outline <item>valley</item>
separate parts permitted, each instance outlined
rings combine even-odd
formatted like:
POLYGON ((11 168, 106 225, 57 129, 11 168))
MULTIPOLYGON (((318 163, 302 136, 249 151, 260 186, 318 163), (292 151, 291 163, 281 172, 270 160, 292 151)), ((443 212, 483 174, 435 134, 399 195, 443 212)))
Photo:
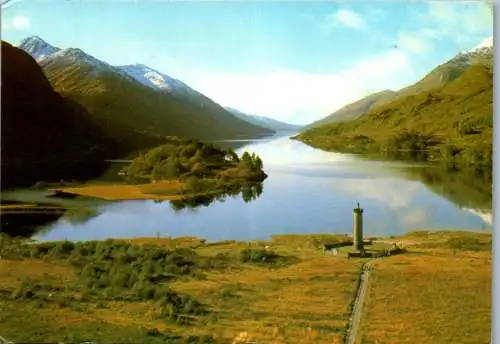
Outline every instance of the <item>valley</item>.
POLYGON ((34 3, 4 2, 2 50, 0 249, 0 342, 231 344, 340 343, 427 343, 486 344, 492 341, 493 151, 493 40, 491 28, 481 30, 473 4, 462 17, 455 4, 413 4, 407 7, 343 4, 337 10, 328 4, 184 3, 119 4, 62 2, 49 9, 34 3), (461 25, 453 26, 448 16, 455 13, 461 25))

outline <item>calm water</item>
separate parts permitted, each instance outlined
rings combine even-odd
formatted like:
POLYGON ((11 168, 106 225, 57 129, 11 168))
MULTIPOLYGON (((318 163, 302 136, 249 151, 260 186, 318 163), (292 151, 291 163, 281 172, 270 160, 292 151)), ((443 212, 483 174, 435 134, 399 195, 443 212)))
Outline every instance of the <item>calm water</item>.
MULTIPOLYGON (((370 235, 397 235, 411 230, 425 228, 491 230, 491 197, 478 189, 432 167, 416 164, 372 161, 355 156, 321 151, 285 137, 274 137, 256 141, 238 142, 238 151, 246 150, 256 153, 262 157, 269 176, 263 185, 263 191, 257 199, 245 202, 241 196, 228 197, 223 201, 216 201, 207 206, 177 210, 168 202, 141 201, 107 202, 92 200, 51 200, 63 203, 77 210, 63 216, 53 223, 43 225, 33 238, 39 240, 72 240, 103 239, 112 237, 163 236, 198 236, 213 240, 237 239, 267 239, 271 234, 294 233, 349 233, 352 225, 352 210, 357 200, 365 210, 365 234, 370 235)), ((4 194, 4 198, 23 200, 47 201, 43 192, 28 190, 21 190, 4 194)), ((108 179, 116 173, 107 174, 108 179)))

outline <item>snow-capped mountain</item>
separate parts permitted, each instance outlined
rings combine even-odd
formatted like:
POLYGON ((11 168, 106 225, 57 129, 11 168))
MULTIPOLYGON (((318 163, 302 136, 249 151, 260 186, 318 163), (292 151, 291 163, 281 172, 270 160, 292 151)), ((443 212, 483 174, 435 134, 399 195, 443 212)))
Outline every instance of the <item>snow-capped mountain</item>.
POLYGON ((27 52, 38 62, 46 57, 55 53, 59 51, 60 49, 49 44, 39 37, 37 36, 34 36, 23 39, 18 47, 27 52))
POLYGON ((467 52, 473 52, 481 52, 493 47, 493 36, 490 36, 483 40, 483 42, 467 52))
POLYGON ((130 127, 136 127, 143 131, 152 131, 161 136, 173 134, 184 136, 195 135, 213 137, 227 131, 228 137, 251 133, 267 135, 272 134, 272 130, 252 124, 240 119, 209 98, 191 88, 182 82, 143 65, 113 66, 76 48, 59 49, 50 45, 38 37, 28 37, 19 47, 35 57, 50 81, 67 94, 85 95, 85 99, 101 96, 101 102, 93 101, 86 105, 97 113, 105 112, 107 117, 114 116, 119 125, 129 120, 130 127), (149 106, 149 119, 139 123, 137 119, 149 106), (130 109, 131 114, 126 118, 122 117, 123 107, 130 109), (128 93, 130 97, 123 95, 128 93))
POLYGON ((92 76, 104 72, 112 72, 120 75, 124 78, 135 81, 135 79, 120 68, 111 65, 92 56, 77 48, 70 48, 62 49, 53 46, 37 36, 31 36, 23 40, 18 47, 28 53, 43 67, 55 67, 63 65, 76 64, 89 67, 91 72, 88 76, 92 76))
POLYGON ((483 40, 479 45, 469 50, 461 52, 456 55, 451 61, 463 64, 467 66, 479 62, 484 62, 484 58, 488 59, 492 59, 493 53, 493 35, 483 40))
POLYGON ((127 65, 118 67, 144 85, 160 90, 164 90, 172 93, 184 91, 188 86, 176 79, 170 77, 142 64, 136 64, 132 65, 127 65))
POLYGON ((201 93, 193 89, 181 81, 160 72, 142 64, 135 64, 116 67, 131 77, 142 84, 160 92, 166 92, 175 97, 191 103, 203 108, 210 108, 220 110, 224 110, 221 106, 201 93))
POLYGON ((44 63, 49 58, 53 61, 63 61, 73 63, 77 62, 80 63, 84 63, 93 67, 100 68, 114 68, 114 67, 84 52, 80 49, 76 48, 66 48, 68 49, 59 50, 49 56, 46 56, 43 60, 44 63))
POLYGON ((134 81, 158 91, 167 92, 177 98, 189 101, 203 107, 221 107, 210 99, 182 82, 147 66, 142 64, 127 65, 121 66, 113 66, 92 56, 77 48, 73 48, 61 49, 53 46, 46 42, 38 36, 34 36, 26 38, 22 41, 19 47, 31 55, 44 67, 78 63, 85 66, 91 67, 89 77, 105 71, 117 73, 126 78, 134 81))

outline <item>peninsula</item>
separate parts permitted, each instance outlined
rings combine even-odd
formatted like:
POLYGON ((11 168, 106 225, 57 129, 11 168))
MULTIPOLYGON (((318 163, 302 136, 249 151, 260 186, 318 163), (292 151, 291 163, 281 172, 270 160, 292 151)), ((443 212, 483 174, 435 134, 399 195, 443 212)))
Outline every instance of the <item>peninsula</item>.
POLYGON ((124 183, 112 185, 104 185, 88 184, 77 187, 57 188, 52 189, 57 193, 96 197, 108 200, 158 199, 165 200, 178 200, 198 196, 216 194, 246 185, 260 183, 268 177, 263 170, 263 163, 260 157, 253 153, 244 152, 240 157, 231 149, 223 149, 209 143, 203 143, 197 140, 172 137, 166 137, 166 143, 162 145, 145 152, 140 152, 136 158, 125 168, 120 173, 124 179, 124 183))

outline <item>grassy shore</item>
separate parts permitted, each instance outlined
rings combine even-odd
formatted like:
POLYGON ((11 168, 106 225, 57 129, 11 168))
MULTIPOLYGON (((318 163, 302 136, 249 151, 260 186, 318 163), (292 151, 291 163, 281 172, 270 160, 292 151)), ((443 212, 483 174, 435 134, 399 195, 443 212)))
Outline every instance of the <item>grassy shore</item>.
MULTIPOLYGON (((188 197, 198 196, 200 193, 189 193, 184 194, 184 182, 176 180, 164 180, 156 183, 140 184, 125 184, 103 185, 84 185, 79 187, 59 188, 51 190, 74 195, 99 198, 111 201, 126 200, 154 199, 169 200, 179 200, 188 197)), ((212 190, 213 193, 220 192, 219 190, 212 190)))
POLYGON ((169 200, 173 201, 191 199, 204 196, 212 196, 226 194, 238 193, 244 189, 257 185, 257 183, 226 182, 222 184, 219 182, 209 179, 201 179, 195 189, 189 185, 190 181, 176 180, 162 180, 154 183, 138 184, 111 184, 107 185, 97 184, 91 184, 74 187, 56 188, 50 190, 60 194, 98 198, 110 201, 137 200, 169 200))
MULTIPOLYGON (((269 241, 242 242, 230 241, 210 243, 198 238, 142 238, 75 243, 66 242, 25 245, 17 240, 3 238, 0 247, 0 335, 16 341, 85 341, 144 343, 243 343, 252 339, 260 343, 342 343, 359 279, 362 259, 345 259, 343 248, 338 255, 323 252, 322 245, 346 240, 344 236, 324 235, 283 235, 274 237, 269 241)), ((408 249, 408 253, 376 260, 367 302, 362 318, 361 340, 366 343, 444 342, 463 343, 486 343, 489 335, 491 295, 491 235, 482 233, 452 232, 416 232, 400 237, 375 240, 378 246, 400 240, 408 249)))

